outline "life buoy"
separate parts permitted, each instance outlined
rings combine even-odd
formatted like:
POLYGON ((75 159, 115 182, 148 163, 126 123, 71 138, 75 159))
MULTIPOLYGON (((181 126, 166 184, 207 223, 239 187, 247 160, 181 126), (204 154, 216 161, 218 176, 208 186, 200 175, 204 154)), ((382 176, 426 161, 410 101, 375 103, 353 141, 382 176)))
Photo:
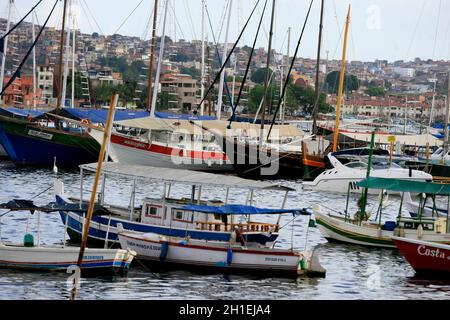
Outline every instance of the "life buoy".
POLYGON ((86 118, 85 118, 81 120, 81 124, 85 125, 87 127, 87 131, 90 132, 91 130, 91 128, 87 126, 90 125, 90 120, 86 118))

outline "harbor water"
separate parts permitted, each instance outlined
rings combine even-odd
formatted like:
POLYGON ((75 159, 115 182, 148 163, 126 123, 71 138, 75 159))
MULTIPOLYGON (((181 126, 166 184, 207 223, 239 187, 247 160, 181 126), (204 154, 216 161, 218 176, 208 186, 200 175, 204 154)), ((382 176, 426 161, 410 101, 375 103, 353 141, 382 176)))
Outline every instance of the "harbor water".
MULTIPOLYGON (((239 275, 203 274, 181 271, 170 271, 157 273, 135 262, 126 277, 82 279, 77 299, 128 299, 132 300, 149 299, 267 299, 271 300, 314 299, 418 299, 429 300, 450 299, 450 281, 422 279, 414 276, 414 271, 396 250, 367 248, 361 246, 329 243, 322 236, 317 228, 308 227, 309 216, 299 216, 291 223, 292 215, 284 215, 281 220, 282 227, 276 247, 302 249, 315 247, 319 255, 320 261, 327 271, 326 278, 300 278, 296 279, 266 278, 239 275)), ((68 273, 29 273, 0 269, 0 299, 69 299, 71 287, 68 283, 68 273)), ((55 175, 51 169, 18 168, 8 161, 0 161, 0 204, 14 198, 31 199, 42 192, 34 201, 42 205, 54 200, 52 184, 55 175)), ((345 209, 346 195, 301 191, 301 181, 276 181, 298 190, 291 192, 286 204, 286 208, 309 208, 316 203, 341 212, 345 209)), ((7 213, 1 220, 1 240, 8 243, 20 243, 23 239, 27 223, 28 212, 7 213)), ((42 244, 60 244, 64 237, 64 227, 57 213, 40 213, 41 230, 39 236, 42 244)), ((106 187, 106 202, 128 206, 132 180, 109 178, 106 187)), ((271 191, 256 191, 254 197, 254 205, 277 208, 282 204, 284 193, 271 191)), ((80 175, 78 171, 59 171, 58 176, 65 183, 65 192, 70 195, 79 196, 80 175)), ((137 205, 143 197, 161 197, 163 190, 162 183, 137 182, 137 205)), ((385 219, 391 219, 398 213, 400 200, 394 195, 390 195, 384 206, 385 219)), ((202 188, 202 199, 225 199, 225 188, 202 188)), ((244 203, 247 195, 242 189, 230 190, 229 203, 244 203)), ((181 185, 173 185, 171 196, 190 197, 191 189, 181 185)), ((28 220, 31 232, 37 240, 37 212, 28 220)), ((85 198, 89 197, 93 176, 88 176, 85 181, 85 198)), ((369 201, 372 212, 376 212, 377 200, 376 196, 369 201)), ((356 197, 351 197, 350 212, 355 212, 356 197)), ((261 221, 275 222, 278 217, 264 216, 261 221)))

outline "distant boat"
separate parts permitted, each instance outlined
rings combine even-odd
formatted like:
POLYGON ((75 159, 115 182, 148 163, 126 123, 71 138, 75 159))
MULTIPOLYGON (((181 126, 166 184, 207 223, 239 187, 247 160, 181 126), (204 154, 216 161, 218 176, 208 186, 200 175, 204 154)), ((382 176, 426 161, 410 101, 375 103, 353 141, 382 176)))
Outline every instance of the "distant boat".
POLYGON ((400 237, 393 237, 392 239, 399 250, 418 275, 427 275, 435 277, 439 277, 443 275, 450 276, 450 245, 434 243, 428 241, 424 241, 413 239, 408 239, 400 237))
MULTIPOLYGON (((365 178, 368 166, 368 164, 362 160, 350 162, 343 164, 335 157, 333 153, 329 153, 327 157, 333 168, 326 170, 319 175, 312 181, 304 181, 302 184, 303 190, 325 191, 337 193, 346 193, 348 189, 353 193, 360 193, 361 189, 357 183, 365 178)), ((402 168, 394 163, 388 164, 373 164, 371 176, 375 177, 407 180, 412 181, 431 181, 433 177, 429 174, 422 171, 402 168)), ((374 189, 369 189, 369 193, 373 194, 377 194, 380 192, 374 189)))

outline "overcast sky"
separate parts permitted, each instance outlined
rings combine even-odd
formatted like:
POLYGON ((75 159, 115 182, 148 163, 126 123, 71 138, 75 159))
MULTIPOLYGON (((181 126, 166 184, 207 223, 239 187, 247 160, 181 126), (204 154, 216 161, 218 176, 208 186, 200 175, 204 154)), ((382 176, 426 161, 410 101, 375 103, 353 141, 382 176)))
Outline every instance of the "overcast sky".
MULTIPOLYGON (((372 61, 376 59, 399 60, 411 60, 415 57, 450 60, 450 0, 325 0, 324 32, 322 56, 332 59, 340 59, 342 52, 342 35, 349 2, 352 6, 351 22, 347 55, 348 60, 372 61)), ((153 0, 74 0, 76 5, 77 22, 82 31, 88 33, 96 32, 106 35, 116 33, 149 38, 149 22, 153 6, 153 0)), ((286 52, 288 26, 292 27, 291 48, 292 53, 298 40, 310 0, 277 0, 274 42, 274 49, 286 52)), ((201 37, 201 0, 170 0, 171 5, 167 25, 167 35, 173 38, 190 40, 201 37)), ((219 43, 224 41, 225 25, 222 19, 225 6, 232 1, 232 12, 229 41, 233 43, 257 0, 208 0, 207 5, 216 39, 220 35, 219 43)), ((299 56, 313 58, 316 54, 319 18, 320 14, 320 0, 314 0, 310 16, 300 48, 299 56)), ((260 0, 259 5, 244 35, 240 45, 252 43, 265 0, 260 0)), ((15 6, 13 13, 16 19, 25 14, 38 0, 14 0, 15 6)), ((264 23, 265 32, 259 36, 258 47, 267 47, 267 33, 269 29, 272 0, 268 0, 264 23)), ((39 22, 43 22, 56 0, 43 0, 37 11, 39 22)), ((62 1, 59 1, 54 16, 49 22, 50 26, 61 27, 62 1)), ((0 0, 0 17, 7 17, 8 0, 0 0)), ((207 20, 208 39, 212 42, 212 34, 207 20)), ((166 0, 159 0, 161 13, 166 0)))

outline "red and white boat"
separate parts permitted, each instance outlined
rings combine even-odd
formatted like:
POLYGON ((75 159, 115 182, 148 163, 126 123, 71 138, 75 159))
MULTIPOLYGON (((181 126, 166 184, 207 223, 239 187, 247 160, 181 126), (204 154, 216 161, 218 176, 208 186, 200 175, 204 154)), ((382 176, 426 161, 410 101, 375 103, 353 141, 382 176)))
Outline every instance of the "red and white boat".
POLYGON ((392 239, 404 257, 418 274, 440 275, 443 274, 450 275, 450 245, 446 244, 434 243, 426 241, 396 237, 392 237, 392 239))
MULTIPOLYGON (((146 126, 151 129, 133 128, 112 132, 111 136, 109 154, 113 161, 130 165, 142 165, 156 167, 172 168, 203 171, 231 171, 233 167, 226 155, 217 143, 194 133, 192 124, 182 120, 177 120, 178 128, 171 123, 166 125, 160 123, 165 120, 159 119, 151 120, 147 120, 146 126)), ((90 135, 100 142, 102 138, 102 133, 93 129, 90 135)), ((124 124, 120 122, 116 124, 124 124)))

